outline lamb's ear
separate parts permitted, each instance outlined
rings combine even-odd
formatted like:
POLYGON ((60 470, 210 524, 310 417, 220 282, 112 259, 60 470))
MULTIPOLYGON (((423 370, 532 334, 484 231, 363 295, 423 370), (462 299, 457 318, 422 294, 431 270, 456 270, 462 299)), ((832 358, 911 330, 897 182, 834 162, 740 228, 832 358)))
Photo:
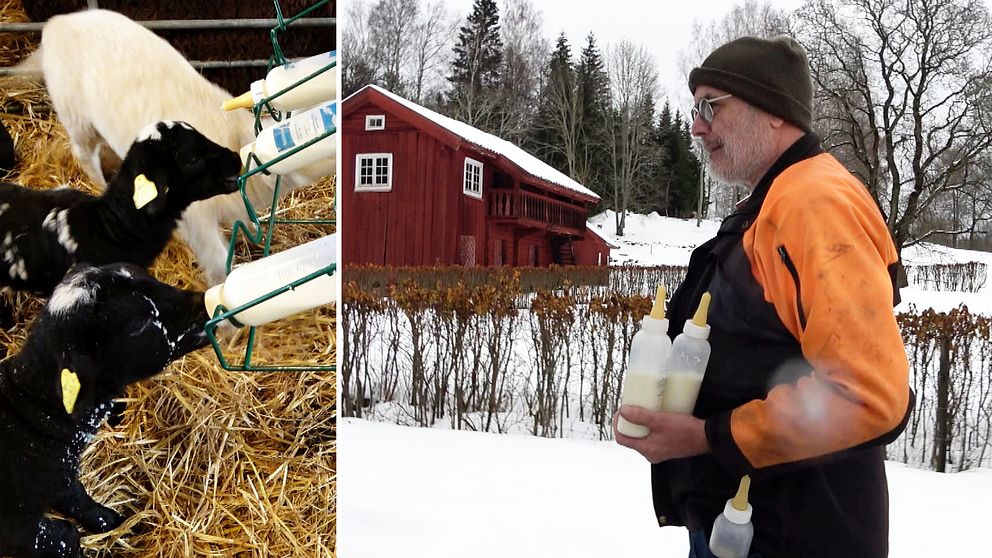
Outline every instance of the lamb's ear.
POLYGON ((133 190, 132 201, 136 209, 144 211, 151 215, 156 215, 162 212, 167 206, 168 188, 166 173, 157 173, 150 177, 143 173, 139 173, 133 180, 133 190))

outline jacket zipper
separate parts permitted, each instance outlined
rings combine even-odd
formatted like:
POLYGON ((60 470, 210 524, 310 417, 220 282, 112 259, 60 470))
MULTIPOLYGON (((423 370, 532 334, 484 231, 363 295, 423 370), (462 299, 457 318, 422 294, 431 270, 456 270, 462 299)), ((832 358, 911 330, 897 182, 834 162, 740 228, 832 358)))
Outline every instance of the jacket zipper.
POLYGON ((801 286, 798 272, 787 251, 784 245, 780 245, 777 250, 782 260, 793 279, 795 285, 796 295, 796 303, 801 329, 804 331, 806 327, 806 318, 801 299, 801 286))

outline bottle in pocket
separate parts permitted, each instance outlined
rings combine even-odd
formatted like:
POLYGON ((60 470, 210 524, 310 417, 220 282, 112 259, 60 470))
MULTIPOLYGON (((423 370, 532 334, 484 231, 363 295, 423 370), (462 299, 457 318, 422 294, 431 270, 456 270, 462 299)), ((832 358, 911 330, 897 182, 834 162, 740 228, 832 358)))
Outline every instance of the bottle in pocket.
POLYGON ((718 558, 747 558, 752 540, 754 531, 751 521, 752 507, 748 502, 748 494, 750 483, 750 477, 746 475, 742 477, 738 491, 735 497, 726 502, 724 512, 716 517, 709 542, 710 551, 718 558))

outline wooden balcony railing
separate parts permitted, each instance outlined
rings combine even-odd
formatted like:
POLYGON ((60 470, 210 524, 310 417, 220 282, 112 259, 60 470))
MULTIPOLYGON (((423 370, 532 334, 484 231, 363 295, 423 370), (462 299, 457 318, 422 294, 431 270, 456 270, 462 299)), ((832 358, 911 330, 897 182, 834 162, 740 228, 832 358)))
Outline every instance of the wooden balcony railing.
POLYGON ((518 190, 510 191, 490 190, 490 204, 489 213, 490 217, 498 219, 512 219, 532 221, 539 225, 549 225, 553 228, 564 229, 571 233, 581 234, 585 228, 586 211, 563 202, 532 193, 518 190))

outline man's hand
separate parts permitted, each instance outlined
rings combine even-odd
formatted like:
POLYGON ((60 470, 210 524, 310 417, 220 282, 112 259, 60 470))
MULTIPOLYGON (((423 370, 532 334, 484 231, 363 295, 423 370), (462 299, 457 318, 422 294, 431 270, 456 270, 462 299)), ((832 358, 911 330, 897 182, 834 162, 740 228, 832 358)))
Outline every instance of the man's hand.
POLYGON ((710 452, 704 430, 705 421, 691 415, 649 410, 638 406, 622 405, 613 420, 613 430, 617 443, 631 448, 637 451, 653 464, 671 459, 687 457, 710 452), (628 437, 617 430, 617 421, 620 416, 632 423, 643 425, 649 429, 648 435, 643 438, 628 437))

